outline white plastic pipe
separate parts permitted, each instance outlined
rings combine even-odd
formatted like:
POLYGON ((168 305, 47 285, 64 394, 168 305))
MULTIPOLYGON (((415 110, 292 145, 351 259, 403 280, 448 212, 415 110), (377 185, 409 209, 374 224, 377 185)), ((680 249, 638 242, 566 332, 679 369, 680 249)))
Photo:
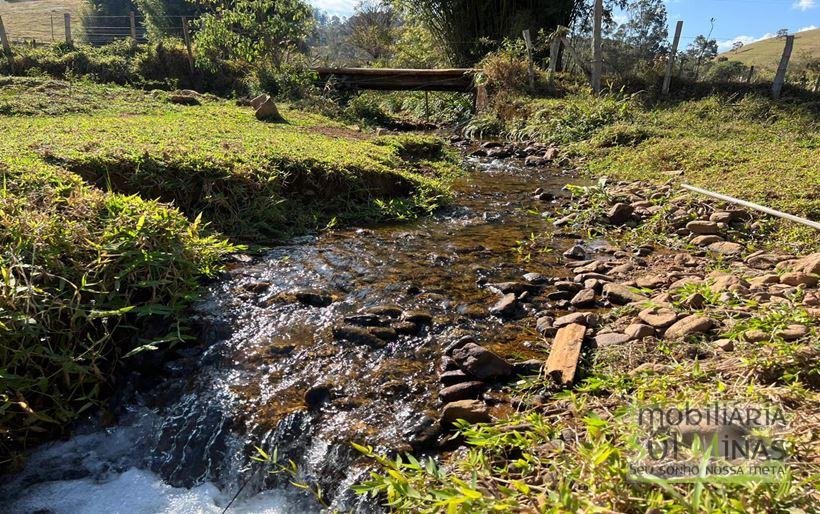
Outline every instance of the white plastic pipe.
POLYGON ((820 231, 820 223, 779 211, 757 204, 714 192, 686 184, 680 186, 688 190, 702 194, 731 203, 739 205, 765 213, 774 216, 785 219, 811 227, 820 231))

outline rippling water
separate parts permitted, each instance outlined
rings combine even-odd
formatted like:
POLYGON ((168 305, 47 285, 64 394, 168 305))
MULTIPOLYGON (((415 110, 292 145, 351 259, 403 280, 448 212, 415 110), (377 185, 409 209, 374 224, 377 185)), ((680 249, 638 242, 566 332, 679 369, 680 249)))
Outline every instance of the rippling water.
POLYGON ((444 346, 467 333, 513 361, 539 356, 531 318, 504 323, 486 313, 498 296, 482 284, 518 280, 526 271, 552 275, 561 271, 551 251, 563 249, 570 241, 549 242, 529 263, 521 259, 519 242, 548 228, 540 213, 551 206, 530 197, 537 186, 556 193, 567 180, 549 169, 527 169, 497 163, 472 163, 470 173, 456 185, 455 203, 435 216, 414 223, 337 231, 291 241, 253 263, 235 267, 225 279, 213 285, 196 308, 196 320, 202 328, 202 342, 165 365, 155 387, 129 390, 117 427, 82 434, 36 451, 25 470, 0 490, 11 502, 5 504, 8 512, 219 512, 241 491, 230 512, 308 512, 321 510, 317 502, 287 485, 286 477, 268 475, 267 468, 251 460, 257 445, 296 462, 306 483, 319 484, 335 508, 377 509, 351 494, 348 488, 367 472, 366 465, 349 445, 349 441, 363 442, 388 450, 408 450, 413 436, 437 418, 437 362, 444 346), (380 348, 334 340, 332 330, 343 318, 371 307, 386 305, 431 313, 434 324, 415 335, 401 335, 380 348), (312 307, 293 301, 291 292, 308 289, 333 298, 326 307, 312 307), (305 393, 314 390, 316 408, 305 408, 305 393))

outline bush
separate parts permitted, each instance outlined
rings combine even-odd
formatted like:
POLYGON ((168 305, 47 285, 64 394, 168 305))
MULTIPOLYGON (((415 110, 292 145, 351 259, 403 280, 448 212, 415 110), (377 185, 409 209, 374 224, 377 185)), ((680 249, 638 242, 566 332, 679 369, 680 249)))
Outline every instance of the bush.
POLYGON ((353 98, 344 111, 344 115, 349 119, 367 126, 385 126, 391 122, 391 118, 387 113, 382 105, 381 100, 376 95, 368 94, 363 94, 353 98))
POLYGON ((316 76, 305 56, 299 54, 276 67, 270 60, 257 65, 255 73, 257 89, 280 99, 295 100, 304 98, 311 92, 316 76))
MULTIPOLYGON (((206 69, 198 69, 191 73, 185 46, 181 40, 171 38, 146 45, 136 45, 129 41, 121 40, 99 47, 84 45, 68 45, 63 43, 41 48, 15 47, 14 62, 14 74, 34 76, 45 75, 60 79, 79 78, 86 77, 94 81, 154 89, 164 89, 189 88, 224 95, 243 95, 248 93, 247 77, 249 73, 248 66, 233 62, 218 61, 206 69)), ((0 71, 10 72, 5 60, 0 60, 0 71)))
POLYGON ((0 446, 0 456, 7 456, 11 448, 33 443, 47 435, 61 432, 69 422, 101 401, 110 385, 112 371, 126 354, 181 340, 186 331, 178 320, 198 286, 196 278, 215 274, 220 257, 232 249, 224 240, 205 234, 198 222, 191 223, 175 209, 136 197, 105 193, 85 185, 76 175, 47 168, 21 171, 17 168, 3 172, 4 185, 0 201, 0 338, 4 341, 0 356, 2 395, 0 399, 0 426, 5 428, 0 446))
POLYGON ((748 67, 741 62, 727 60, 714 63, 710 66, 704 77, 706 80, 716 82, 728 82, 743 79, 748 73, 748 67))

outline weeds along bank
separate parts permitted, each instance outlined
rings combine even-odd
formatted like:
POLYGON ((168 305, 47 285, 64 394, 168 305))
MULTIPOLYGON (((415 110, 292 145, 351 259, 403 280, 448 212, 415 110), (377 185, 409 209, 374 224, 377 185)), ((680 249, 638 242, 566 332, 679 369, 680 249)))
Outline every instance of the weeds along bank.
MULTIPOLYGON (((467 124, 465 133, 473 137, 505 137, 517 140, 533 140, 558 145, 567 156, 583 159, 580 168, 592 175, 633 180, 650 180, 661 184, 669 180, 679 183, 688 183, 755 202, 811 219, 820 218, 820 166, 817 155, 820 144, 820 104, 816 98, 796 97, 775 102, 759 93, 733 94, 713 93, 706 96, 660 102, 650 100, 647 94, 614 92, 597 97, 582 89, 576 88, 553 98, 534 98, 506 93, 496 96, 490 110, 476 117, 467 124)), ((784 223, 771 243, 805 245, 811 232, 784 223)))
POLYGON ((237 251, 240 243, 270 243, 281 237, 346 221, 405 219, 430 210, 446 198, 446 182, 458 169, 438 138, 422 136, 371 137, 319 116, 281 107, 287 124, 268 124, 255 120, 252 110, 214 97, 195 95, 197 105, 186 106, 169 103, 171 95, 89 83, 6 77, 0 83, 0 175, 0 308, 1 458, 3 469, 13 468, 16 451, 63 431, 73 419, 104 403, 120 365, 140 365, 143 359, 190 337, 184 310, 196 295, 201 279, 217 276, 227 255, 237 251))

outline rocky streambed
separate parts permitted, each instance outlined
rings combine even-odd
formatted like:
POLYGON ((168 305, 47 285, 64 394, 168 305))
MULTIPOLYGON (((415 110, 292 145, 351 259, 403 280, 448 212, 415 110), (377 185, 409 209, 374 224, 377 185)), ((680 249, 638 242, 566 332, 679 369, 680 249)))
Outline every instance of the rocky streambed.
POLYGON ((457 183, 454 203, 433 217, 409 224, 333 231, 292 241, 257 259, 240 258, 195 309, 201 333, 200 343, 178 351, 176 357, 154 369, 135 370, 112 428, 91 427, 69 441, 37 451, 26 470, 3 487, 12 511, 100 512, 99 506, 136 512, 220 511, 228 505, 237 512, 312 512, 329 505, 339 510, 379 511, 378 505, 351 494, 350 487, 369 473, 370 465, 349 443, 369 444, 384 452, 445 452, 460 444, 451 426, 456 419, 484 422, 549 399, 514 397, 506 386, 520 376, 550 376, 553 391, 573 385, 587 372, 584 357, 606 349, 617 351, 634 341, 689 340, 697 352, 725 353, 763 337, 815 342, 820 299, 817 289, 820 254, 806 256, 747 251, 747 235, 755 231, 755 216, 684 197, 670 184, 662 187, 624 183, 583 190, 564 187, 577 181, 557 149, 538 145, 501 145, 491 142, 474 151, 466 176, 457 183), (613 242, 588 234, 638 230, 642 225, 665 237, 613 242), (749 322, 782 303, 803 313, 773 326, 749 322), (274 466, 254 460, 259 448, 296 467, 296 475, 268 473, 274 466), (288 484, 292 479, 322 490, 321 502, 288 484))
MULTIPOLYGON (((165 363, 146 363, 129 376, 116 414, 117 422, 105 430, 92 423, 71 440, 44 448, 32 455, 27 468, 3 487, 12 511, 97 512, 99 504, 110 506, 131 485, 145 494, 122 496, 130 512, 176 511, 188 501, 207 512, 220 510, 238 494, 234 507, 257 505, 261 491, 274 490, 270 512, 319 510, 322 505, 288 485, 293 476, 269 475, 270 465, 255 462, 256 446, 298 465, 300 481, 322 487, 324 501, 340 509, 376 508, 352 494, 349 488, 367 472, 369 464, 349 444, 352 440, 388 451, 437 450, 451 434, 443 421, 470 416, 449 403, 487 398, 516 373, 531 372, 545 345, 530 321, 545 300, 541 294, 548 277, 567 272, 556 259, 572 242, 567 239, 533 243, 551 224, 538 213, 548 209, 550 196, 532 197, 536 186, 558 197, 569 177, 557 167, 523 167, 521 162, 473 158, 464 177, 455 186, 455 202, 434 216, 414 223, 334 231, 292 241, 257 259, 239 258, 225 278, 214 285, 195 309, 195 321, 201 328, 200 343, 177 351, 176 357, 165 363), (441 364, 441 355, 453 353, 454 364, 441 364), (208 487, 204 494, 187 494, 208 487)), ((511 408, 505 401, 482 401, 478 409, 481 420, 511 408)))

